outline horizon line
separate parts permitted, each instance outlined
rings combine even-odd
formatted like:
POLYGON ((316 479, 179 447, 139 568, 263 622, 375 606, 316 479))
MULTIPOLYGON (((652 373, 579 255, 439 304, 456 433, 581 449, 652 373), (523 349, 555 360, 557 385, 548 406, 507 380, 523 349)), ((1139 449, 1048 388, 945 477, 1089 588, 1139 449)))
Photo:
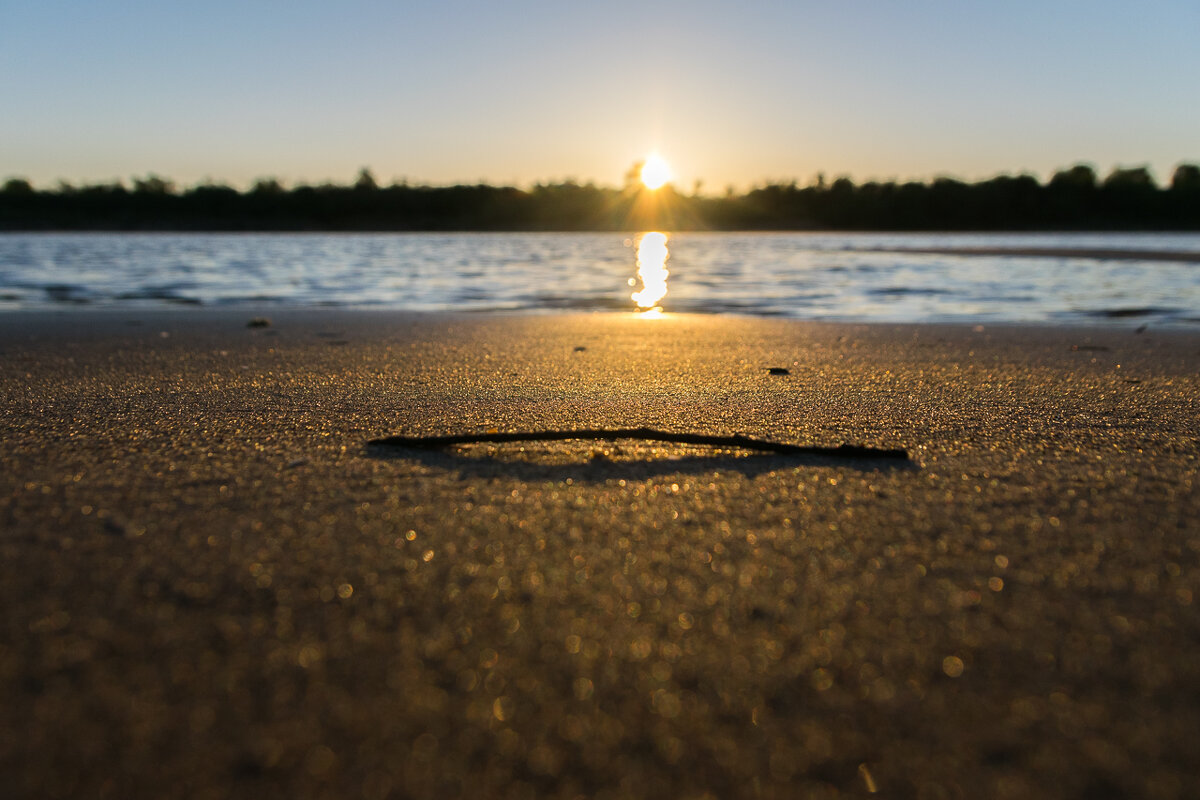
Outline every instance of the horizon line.
MULTIPOLYGON (((129 190, 140 181, 159 181, 170 187, 170 192, 177 193, 208 187, 233 189, 242 193, 252 191, 259 185, 274 183, 287 192, 300 188, 353 187, 368 173, 375 188, 403 187, 425 189, 444 189, 467 186, 530 191, 541 187, 570 185, 621 191, 631 186, 602 182, 596 178, 583 179, 573 176, 537 179, 529 182, 513 181, 494 182, 485 178, 442 182, 412 179, 408 176, 392 176, 389 183, 378 179, 369 166, 362 166, 351 180, 341 182, 328 178, 316 180, 265 175, 241 182, 205 177, 192 182, 181 182, 153 170, 140 174, 130 174, 127 178, 116 176, 97 180, 56 178, 53 183, 33 180, 24 175, 14 173, 0 177, 0 187, 13 182, 25 182, 36 191, 42 192, 120 186, 129 190)), ((693 180, 691 193, 681 186, 682 181, 669 181, 661 188, 690 196, 719 198, 731 194, 747 194, 758 189, 776 186, 794 186, 800 188, 823 188, 841 180, 848 180, 855 186, 874 184, 927 184, 947 180, 972 185, 1007 177, 1032 177, 1040 183, 1046 183, 1057 174, 1081 167, 1090 168, 1100 183, 1107 177, 1122 172, 1145 170, 1155 186, 1170 186, 1170 178, 1160 180, 1149 162, 1113 164, 1105 174, 1092 161, 1080 160, 1051 170, 1045 176, 1031 169, 1002 170, 974 179, 947 171, 902 178, 898 176, 856 178, 848 173, 830 173, 819 169, 802 182, 798 177, 763 178, 739 185, 727 184, 717 192, 700 191, 708 182, 702 179, 693 180)), ((1176 163, 1172 172, 1180 168, 1200 164, 1200 159, 1183 159, 1176 163)))

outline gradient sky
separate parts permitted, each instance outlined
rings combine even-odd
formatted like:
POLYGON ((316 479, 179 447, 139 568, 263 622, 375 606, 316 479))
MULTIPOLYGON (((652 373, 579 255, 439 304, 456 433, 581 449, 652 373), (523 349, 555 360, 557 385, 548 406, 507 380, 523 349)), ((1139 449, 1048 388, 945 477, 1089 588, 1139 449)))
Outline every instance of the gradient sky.
POLYGON ((442 184, 463 181, 520 184, 567 178, 617 185, 632 162, 655 148, 673 165, 681 189, 701 178, 708 193, 777 178, 807 182, 817 172, 861 180, 950 176, 971 180, 1024 170, 1046 178, 1054 169, 1085 160, 1105 174, 1114 166, 1149 165, 1162 182, 1181 161, 1200 162, 1200 4, 1195 0, 986 2, 971 0, 796 0, 772 2, 542 2, 462 0, 431 2, 192 0, 0 0, 0 176, 26 176, 38 185, 123 179, 155 172, 189 186, 206 178, 244 186, 259 176, 275 176, 287 182, 349 181, 365 165, 380 179, 442 184))

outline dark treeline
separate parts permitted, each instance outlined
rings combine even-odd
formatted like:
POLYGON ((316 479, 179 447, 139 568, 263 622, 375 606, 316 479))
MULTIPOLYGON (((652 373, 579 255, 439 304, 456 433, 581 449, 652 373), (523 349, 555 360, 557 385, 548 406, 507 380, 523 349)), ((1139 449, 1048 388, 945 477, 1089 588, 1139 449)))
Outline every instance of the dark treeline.
POLYGON ((321 231, 396 231, 623 230, 657 228, 676 230, 1104 230, 1200 230, 1200 167, 1186 163, 1176 169, 1168 186, 1159 187, 1146 168, 1116 169, 1101 181, 1092 167, 1081 165, 1057 172, 1046 184, 1029 175, 1001 176, 974 183, 941 178, 928 182, 871 182, 858 185, 846 178, 799 187, 795 182, 766 184, 739 195, 729 191, 722 198, 680 193, 669 185, 654 192, 637 189, 632 181, 622 190, 567 182, 524 189, 483 185, 438 187, 397 184, 380 187, 365 168, 354 184, 284 187, 274 180, 261 180, 244 193, 227 186, 206 184, 182 190, 157 175, 134 180, 131 188, 119 183, 39 190, 17 177, 0 186, 0 230, 321 231))

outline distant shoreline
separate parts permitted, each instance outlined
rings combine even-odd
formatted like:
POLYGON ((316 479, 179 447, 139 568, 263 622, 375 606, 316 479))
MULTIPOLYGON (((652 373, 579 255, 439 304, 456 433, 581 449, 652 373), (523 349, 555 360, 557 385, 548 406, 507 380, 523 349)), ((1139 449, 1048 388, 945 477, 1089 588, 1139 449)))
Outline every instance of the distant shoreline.
POLYGON ((1095 248, 1071 248, 1033 247, 1011 248, 979 247, 914 248, 889 247, 885 248, 865 248, 854 252, 972 256, 1042 257, 1059 258, 1080 258, 1106 260, 1166 261, 1172 262, 1200 263, 1200 252, 1190 251, 1146 250, 1095 248))
POLYGON ((1145 168, 1116 169, 1103 180, 1086 164, 1059 171, 1045 184, 1031 175, 1003 175, 970 184, 941 177, 930 182, 870 182, 858 185, 846 178, 804 186, 791 182, 765 183, 742 194, 710 195, 681 191, 669 184, 652 191, 631 181, 621 188, 564 182, 523 188, 482 184, 449 186, 379 185, 366 169, 353 184, 285 187, 275 179, 263 179, 246 191, 212 183, 183 189, 159 175, 134 180, 132 188, 120 183, 75 186, 65 183, 53 190, 38 190, 22 177, 0 183, 0 230, 47 230, 440 231, 739 230, 1024 231, 1200 230, 1200 166, 1185 163, 1177 169, 1168 186, 1159 186, 1145 168))

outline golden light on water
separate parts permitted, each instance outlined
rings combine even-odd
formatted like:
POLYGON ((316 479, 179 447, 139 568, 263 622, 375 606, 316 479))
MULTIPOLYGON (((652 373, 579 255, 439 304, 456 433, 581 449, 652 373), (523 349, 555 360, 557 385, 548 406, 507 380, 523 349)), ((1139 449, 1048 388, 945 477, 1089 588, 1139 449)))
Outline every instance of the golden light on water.
POLYGON ((657 190, 670 181, 672 176, 670 168, 666 161, 656 153, 651 153, 645 160, 640 171, 640 180, 647 189, 657 190))
POLYGON ((662 310, 656 306, 667 293, 667 278, 669 274, 666 265, 669 255, 667 246, 668 236, 663 232, 647 232, 641 235, 637 245, 637 275, 642 285, 641 289, 632 293, 631 297, 641 310, 662 310))

